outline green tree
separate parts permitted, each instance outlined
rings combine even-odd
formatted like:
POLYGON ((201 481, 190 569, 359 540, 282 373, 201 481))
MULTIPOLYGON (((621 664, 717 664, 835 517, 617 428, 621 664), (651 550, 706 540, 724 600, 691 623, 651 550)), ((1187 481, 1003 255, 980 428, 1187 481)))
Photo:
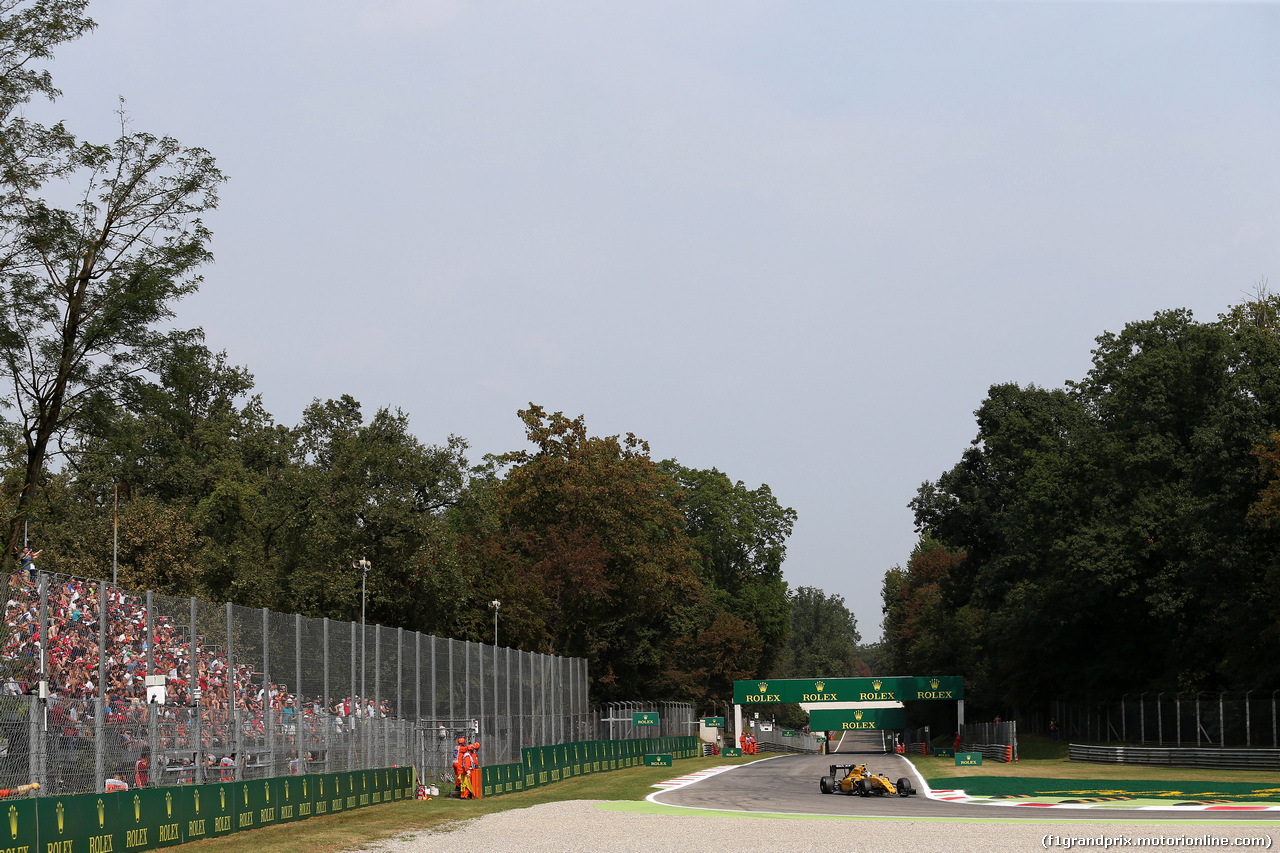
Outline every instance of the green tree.
POLYGON ((0 275, 0 364, 10 383, 22 434, 25 473, 10 527, 8 546, 12 550, 38 489, 54 439, 68 430, 92 398, 115 397, 128 377, 158 367, 157 356, 184 333, 163 332, 158 324, 173 317, 173 303, 198 287, 197 268, 212 258, 207 247, 210 235, 198 216, 217 205, 216 189, 223 179, 210 154, 199 148, 182 148, 175 140, 129 131, 122 112, 121 135, 113 144, 101 146, 78 143, 60 127, 45 129, 19 119, 12 122, 0 148, 0 275), (46 198, 54 178, 78 182, 83 188, 77 206, 59 209, 46 198))
POLYGON ((533 405, 519 413, 535 451, 515 451, 498 458, 501 464, 511 466, 497 489, 499 531, 482 568, 494 586, 519 589, 523 597, 509 604, 520 620, 539 629, 540 636, 518 638, 528 646, 559 654, 585 657, 590 661, 595 697, 602 700, 662 695, 661 686, 681 682, 683 675, 673 651, 681 638, 696 632, 706 596, 696 574, 697 556, 684 532, 684 520, 671 499, 678 487, 650 457, 647 444, 634 436, 588 437, 583 417, 571 419, 533 405))
POLYGON ((39 66, 40 62, 51 59, 53 47, 74 40, 94 28, 95 23, 84 15, 89 0, 0 0, 0 126, 8 122, 16 109, 38 94, 53 100, 59 93, 54 87, 49 71, 39 66))
POLYGON ((978 436, 955 468, 922 488, 912 505, 925 538, 965 556, 927 584, 910 572, 889 573, 885 588, 887 638, 897 660, 937 660, 929 650, 978 649, 966 673, 993 704, 1035 701, 1066 693, 1107 697, 1143 690, 1204 689, 1253 684, 1275 670, 1235 640, 1240 634, 1275 639, 1275 531, 1258 522, 1259 459, 1253 453, 1280 421, 1280 341, 1263 318, 1270 302, 1262 300, 1246 311, 1230 311, 1216 323, 1197 323, 1187 311, 1168 311, 1099 337, 1090 374, 1059 391, 996 385, 978 411, 978 436))
POLYGON ((717 653, 730 655, 715 671, 742 673, 722 680, 709 691, 713 699, 728 700, 734 678, 767 677, 774 671, 791 629, 790 599, 783 573, 786 545, 796 519, 795 510, 780 506, 767 484, 751 490, 740 481, 734 482, 717 469, 695 470, 680 465, 673 459, 660 464, 680 488, 682 499, 677 503, 685 517, 685 530, 699 556, 699 573, 716 606, 725 613, 712 616, 708 636, 698 642, 706 655, 710 642, 720 643, 717 653), (744 637, 738 642, 725 644, 728 636, 744 637), (744 655, 747 649, 755 650, 753 655, 744 655))
POLYGON ((854 614, 845 605, 843 597, 837 594, 829 594, 815 587, 798 587, 791 598, 791 633, 781 664, 781 672, 784 677, 855 677, 859 675, 857 647, 861 639, 854 614))

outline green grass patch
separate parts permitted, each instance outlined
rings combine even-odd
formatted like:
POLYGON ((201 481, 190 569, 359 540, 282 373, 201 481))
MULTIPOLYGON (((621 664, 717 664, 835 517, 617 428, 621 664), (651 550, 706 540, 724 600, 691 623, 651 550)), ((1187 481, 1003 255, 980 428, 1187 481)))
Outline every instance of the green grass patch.
POLYGON ((293 853, 305 849, 311 853, 336 853, 417 831, 444 828, 450 824, 501 811, 566 800, 640 800, 654 791, 654 784, 709 767, 748 763, 759 757, 726 758, 716 757, 677 760, 674 767, 648 768, 642 766, 580 776, 525 791, 477 800, 460 800, 442 796, 428 801, 402 801, 277 825, 184 845, 182 849, 194 853, 235 853, 251 848, 256 853, 293 853))

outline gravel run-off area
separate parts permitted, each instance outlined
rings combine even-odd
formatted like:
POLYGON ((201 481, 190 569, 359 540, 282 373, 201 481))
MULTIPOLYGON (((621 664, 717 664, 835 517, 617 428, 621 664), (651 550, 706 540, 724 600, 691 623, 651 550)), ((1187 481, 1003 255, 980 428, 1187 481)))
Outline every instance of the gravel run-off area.
POLYGON ((1216 836, 1262 838, 1261 849, 1270 849, 1269 836, 1280 837, 1280 832, 1258 825, 1122 823, 1044 822, 1022 820, 967 822, 894 820, 821 820, 628 813, 598 809, 595 801, 566 801, 500 812, 462 823, 448 829, 425 832, 359 848, 394 853, 463 853, 476 850, 486 853, 682 853, 689 851, 714 851, 718 853, 897 853, 974 853, 1068 849, 1103 849, 1103 845, 1062 844, 1077 839, 1115 838, 1108 847, 1116 850, 1129 845, 1150 845, 1137 839, 1216 836))

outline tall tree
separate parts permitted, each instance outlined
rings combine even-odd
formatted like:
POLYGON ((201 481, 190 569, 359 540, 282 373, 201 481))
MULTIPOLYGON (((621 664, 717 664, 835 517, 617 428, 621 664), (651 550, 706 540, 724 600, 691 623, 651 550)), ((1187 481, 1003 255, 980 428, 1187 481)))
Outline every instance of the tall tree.
POLYGON ((799 587, 791 597, 791 634, 781 666, 781 671, 785 677, 854 677, 859 675, 857 646, 861 639, 854 614, 846 606, 842 596, 811 587, 799 587))
POLYGON ((602 699, 653 695, 678 667, 672 653, 678 639, 696 630, 696 614, 705 606, 705 593, 696 573, 697 558, 684 531, 684 520, 669 497, 679 488, 650 457, 648 445, 634 436, 589 437, 582 417, 571 419, 533 405, 519 413, 535 451, 516 451, 502 456, 499 462, 511 466, 497 492, 500 545, 490 551, 492 561, 487 565, 497 583, 518 584, 526 598, 511 603, 534 614, 542 636, 526 638, 544 651, 586 657, 591 662, 595 695, 602 699))
POLYGON ((9 531, 8 548, 14 547, 46 466, 53 441, 75 421, 85 404, 96 395, 115 396, 127 376, 158 367, 156 357, 179 333, 161 331, 157 325, 173 316, 173 303, 198 287, 197 268, 212 258, 207 247, 210 235, 198 216, 217 205, 216 189, 224 178, 207 151, 181 147, 175 140, 129 130, 122 110, 120 136, 113 144, 101 146, 78 143, 59 126, 49 130, 16 119, 0 147, 0 236, 0 316, 0 365, 11 386, 22 434, 26 471, 9 531), (80 203, 66 209, 49 202, 57 178, 81 184, 80 203))
MULTIPOLYGON (((755 660, 741 660, 737 666, 747 673, 741 678, 768 677, 775 667, 791 631, 790 599, 783 571, 787 543, 797 516, 794 510, 780 505, 767 484, 752 490, 715 469, 701 470, 687 468, 667 459, 661 466, 681 488, 680 508, 686 519, 686 532, 699 556, 699 573, 719 608, 738 622, 718 616, 721 632, 731 631, 731 626, 739 623, 755 637, 750 647, 757 649, 755 660)), ((746 648, 739 643, 721 649, 746 648)))

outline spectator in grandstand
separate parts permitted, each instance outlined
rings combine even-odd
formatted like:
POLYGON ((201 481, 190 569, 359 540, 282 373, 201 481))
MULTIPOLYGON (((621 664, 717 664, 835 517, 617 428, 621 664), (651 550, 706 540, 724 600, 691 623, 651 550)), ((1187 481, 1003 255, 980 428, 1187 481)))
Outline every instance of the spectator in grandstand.
POLYGON ((24 547, 19 554, 18 561, 18 570, 21 572, 28 572, 34 581, 35 567, 35 560, 41 556, 42 550, 34 550, 28 547, 24 547))

